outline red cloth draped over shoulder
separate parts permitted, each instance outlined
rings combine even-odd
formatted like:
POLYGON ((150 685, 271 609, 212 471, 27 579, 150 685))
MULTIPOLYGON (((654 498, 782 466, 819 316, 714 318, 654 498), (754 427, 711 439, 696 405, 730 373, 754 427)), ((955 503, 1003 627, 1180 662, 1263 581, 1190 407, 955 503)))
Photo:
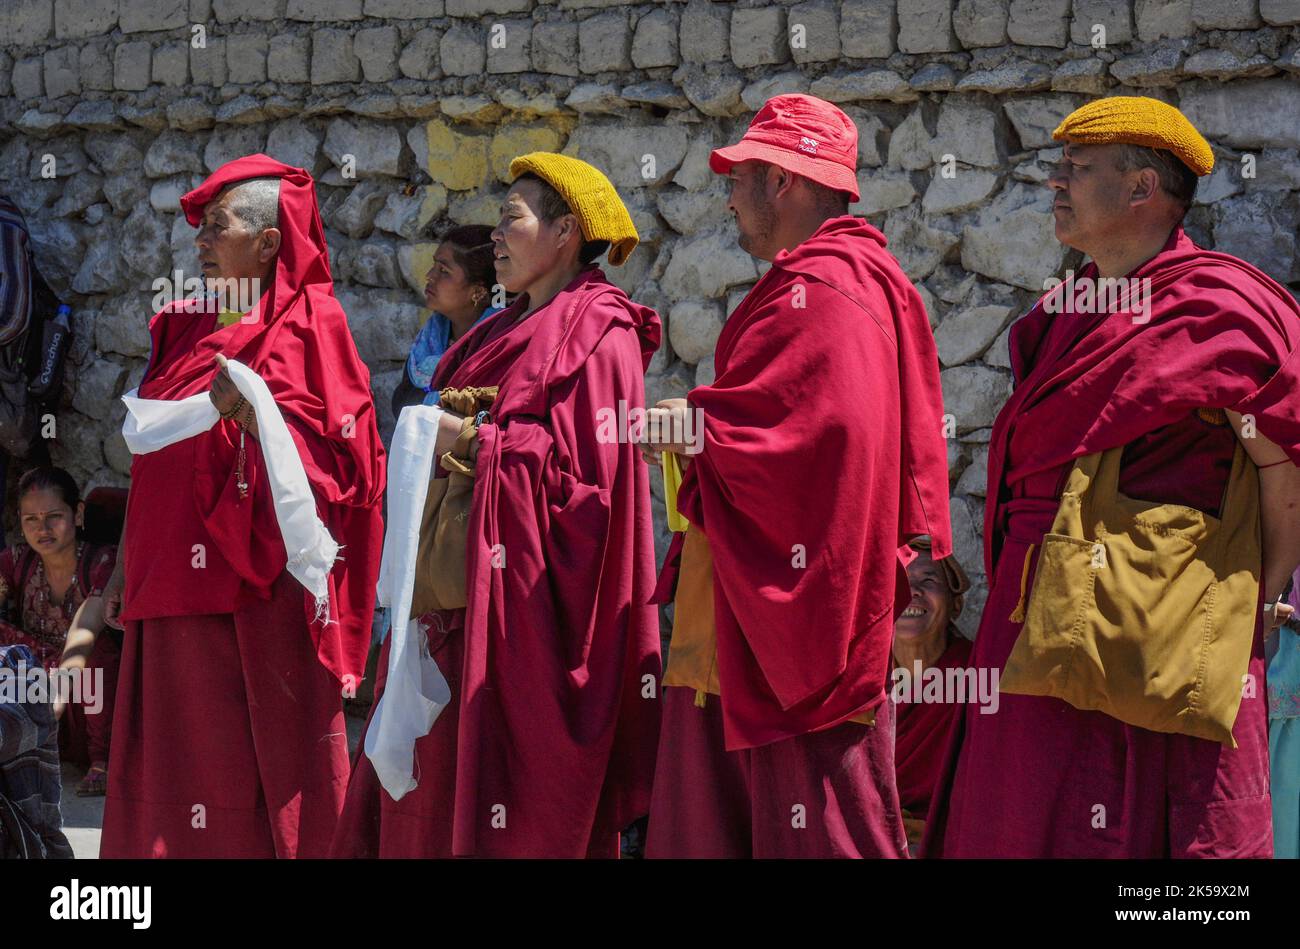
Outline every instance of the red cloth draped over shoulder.
MULTIPOLYGON (((272 281, 245 320, 220 329, 215 314, 174 302, 151 320, 152 356, 138 392, 142 398, 177 401, 209 389, 218 353, 243 362, 263 378, 283 415, 317 499, 318 514, 342 549, 330 576, 329 617, 316 622, 313 597, 303 589, 304 606, 320 662, 343 683, 359 683, 365 667, 382 542, 381 502, 385 481, 384 453, 377 431, 368 371, 358 354, 342 307, 334 296, 326 243, 310 174, 259 154, 229 162, 181 200, 188 222, 198 227, 205 205, 229 184, 254 177, 279 177, 279 229, 283 235, 272 281)), ((287 559, 256 439, 247 438, 248 499, 240 499, 235 483, 239 437, 236 423, 222 420, 209 431, 156 452, 134 457, 127 520, 125 619, 232 612, 250 597, 266 600, 287 559), (195 544, 204 544, 202 573, 197 573, 195 544)))
MULTIPOLYGON (((941 701, 915 702, 911 700, 913 689, 920 690, 924 685, 909 677, 909 687, 902 700, 896 703, 895 765, 900 805, 914 816, 924 817, 943 765, 949 730, 964 708, 962 703, 941 701)), ((942 674, 945 670, 967 668, 970 663, 972 642, 952 632, 949 644, 933 667, 942 674)), ((914 670, 909 668, 907 672, 911 678, 914 670)))
POLYGON ((478 325, 443 356, 432 387, 499 385, 490 423, 482 425, 467 555, 468 603, 457 743, 452 848, 456 855, 582 857, 647 811, 660 719, 657 699, 643 696, 645 677, 660 675, 658 619, 649 599, 655 581, 648 474, 634 444, 598 437, 601 414, 644 405, 643 372, 660 342, 661 324, 655 311, 632 302, 593 265, 583 269, 551 302, 519 321, 523 299, 478 325), (491 827, 494 804, 506 805, 505 828, 491 827))
MULTIPOLYGON (((1292 461, 1300 466, 1300 307, 1284 287, 1241 259, 1197 247, 1179 226, 1161 252, 1128 276, 1150 282, 1150 320, 1136 323, 1128 313, 1084 315, 1046 312, 1050 292, 1011 328, 1011 364, 1018 385, 992 430, 988 465, 989 501, 985 508, 984 552, 986 573, 991 577, 1002 538, 1001 507, 1008 499, 1005 486, 1092 453, 1127 444, 1152 431, 1183 420, 1198 408, 1222 408, 1253 416, 1257 430, 1285 450, 1292 461), (1043 344, 1053 319, 1077 321, 1076 331, 1058 334, 1049 352, 1043 344), (1008 449, 1014 439, 1015 466, 1007 466, 1008 449)), ((1096 264, 1088 263, 1076 279, 1096 279, 1096 264)), ((1051 293, 1066 293, 1071 284, 1051 293)))
POLYGON ((791 252, 782 252, 725 324, 716 347, 716 381, 690 391, 689 404, 704 413, 704 448, 685 473, 678 507, 708 535, 714 563, 718 659, 727 749, 754 747, 832 726, 884 701, 893 626, 911 595, 897 550, 916 535, 930 534, 935 558, 951 553, 947 464, 936 348, 924 305, 874 226, 848 215, 831 219, 791 252))

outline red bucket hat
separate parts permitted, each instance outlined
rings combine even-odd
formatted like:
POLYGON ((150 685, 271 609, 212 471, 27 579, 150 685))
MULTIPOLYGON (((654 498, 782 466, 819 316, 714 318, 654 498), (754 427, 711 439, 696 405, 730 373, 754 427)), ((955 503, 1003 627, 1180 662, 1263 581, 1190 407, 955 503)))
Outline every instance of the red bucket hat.
POLYGON ((735 163, 747 160, 759 160, 771 163, 832 189, 849 192, 854 202, 859 199, 856 172, 858 132, 854 123, 844 112, 829 102, 805 94, 783 94, 769 99, 755 117, 739 143, 711 151, 710 166, 715 173, 727 174, 735 163))

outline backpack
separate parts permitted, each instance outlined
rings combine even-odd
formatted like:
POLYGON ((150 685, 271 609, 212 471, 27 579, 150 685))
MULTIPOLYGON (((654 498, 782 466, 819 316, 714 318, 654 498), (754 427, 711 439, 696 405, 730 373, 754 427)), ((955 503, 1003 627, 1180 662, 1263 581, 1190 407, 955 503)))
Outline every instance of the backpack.
POLYGON ((45 842, 18 807, 11 802, 4 794, 0 792, 0 859, 43 859, 48 856, 45 842))
MULTIPOLYGON (((61 304, 59 299, 38 271, 28 241, 24 261, 11 259, 11 254, 0 253, 0 268, 21 267, 26 264, 27 274, 0 269, 0 291, 9 283, 29 279, 29 305, 0 313, 0 449, 13 456, 26 457, 37 438, 42 404, 61 390, 64 366, 69 339, 68 328, 56 322, 61 304)), ((21 213, 8 199, 0 197, 0 232, 8 228, 19 228, 25 236, 28 232, 21 213)), ((13 241, 13 236, 0 233, 0 242, 6 249, 13 241)))

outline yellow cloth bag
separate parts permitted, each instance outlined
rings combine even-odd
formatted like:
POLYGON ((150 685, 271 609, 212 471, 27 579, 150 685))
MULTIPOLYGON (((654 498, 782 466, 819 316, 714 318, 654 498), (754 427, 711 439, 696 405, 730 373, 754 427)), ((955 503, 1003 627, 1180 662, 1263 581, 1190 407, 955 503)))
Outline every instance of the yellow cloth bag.
POLYGON ((1123 446, 1079 458, 1071 470, 1051 532, 1045 535, 1022 629, 1000 678, 1001 692, 1058 697, 1076 708, 1100 711, 1131 725, 1159 732, 1185 734, 1237 747, 1231 733, 1241 702, 1256 625, 1262 556, 1257 469, 1238 441, 1219 519, 1187 506, 1139 501, 1117 492, 1123 446))
MULTIPOLYGON (((695 704, 701 708, 706 705, 708 695, 721 696, 717 659, 717 641, 714 606, 714 574, 711 550, 706 534, 695 525, 688 523, 682 551, 674 605, 674 619, 663 685, 691 687, 696 691, 695 704)), ((875 708, 860 713, 849 720, 856 723, 875 726, 875 708)))
POLYGON ((678 511, 677 498, 682 480, 682 470, 676 453, 664 451, 660 454, 664 488, 667 527, 673 532, 686 532, 690 522, 678 511))
POLYGON ((476 473, 475 463, 469 459, 470 447, 477 436, 476 413, 489 408, 497 398, 497 387, 470 387, 462 389, 443 388, 439 400, 444 409, 464 415, 460 433, 453 447, 439 459, 440 466, 448 473, 447 477, 430 479, 419 535, 411 616, 415 618, 431 611, 464 608, 467 604, 467 560, 468 530, 476 473))

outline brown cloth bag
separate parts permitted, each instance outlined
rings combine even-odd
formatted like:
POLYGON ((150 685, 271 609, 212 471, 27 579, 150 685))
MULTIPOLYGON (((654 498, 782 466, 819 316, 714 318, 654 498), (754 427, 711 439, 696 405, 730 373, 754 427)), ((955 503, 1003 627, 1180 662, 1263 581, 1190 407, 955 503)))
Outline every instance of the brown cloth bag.
POLYGON ((1051 532, 1045 535, 1023 627, 1000 678, 1003 692, 1057 697, 1080 709, 1098 710, 1128 724, 1158 732, 1185 734, 1236 747, 1231 731, 1241 702, 1256 627, 1262 555, 1257 469, 1238 441, 1219 519, 1191 507, 1134 500, 1117 492, 1123 446, 1079 458, 1071 470, 1051 532))
POLYGON ((475 466, 469 457, 470 446, 477 435, 476 415, 490 407, 496 399, 498 388, 494 387, 443 388, 440 394, 441 408, 465 415, 460 433, 452 449, 438 460, 448 477, 431 477, 421 522, 412 605, 412 618, 434 611, 464 608, 467 604, 467 570, 466 559, 469 520, 476 474, 475 466))

